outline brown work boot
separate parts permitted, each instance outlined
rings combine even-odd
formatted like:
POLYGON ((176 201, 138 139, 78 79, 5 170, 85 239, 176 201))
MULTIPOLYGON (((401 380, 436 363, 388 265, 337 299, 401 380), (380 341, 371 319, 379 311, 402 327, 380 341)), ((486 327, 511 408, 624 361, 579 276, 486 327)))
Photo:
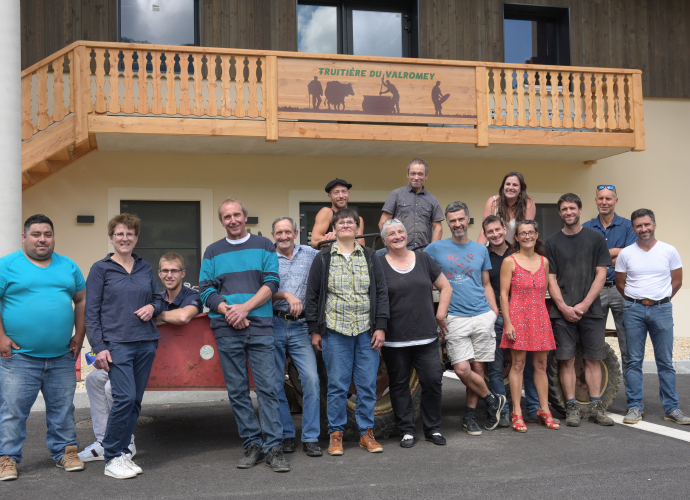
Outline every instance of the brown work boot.
POLYGON ((378 453, 383 451, 383 449, 379 443, 375 440, 372 429, 368 428, 365 434, 361 436, 359 441, 360 447, 372 453, 378 453))
POLYGON ((78 446, 67 446, 65 449, 65 453, 62 457, 56 464, 57 467, 63 468, 67 471, 80 471, 84 469, 84 464, 78 456, 78 446))
POLYGON ((335 431, 330 434, 330 443, 328 449, 328 453, 331 455, 343 455, 342 436, 342 431, 335 431))
POLYGON ((5 456, 0 457, 0 481, 3 481, 17 479, 18 475, 16 466, 16 462, 8 457, 10 456, 5 455, 5 456))

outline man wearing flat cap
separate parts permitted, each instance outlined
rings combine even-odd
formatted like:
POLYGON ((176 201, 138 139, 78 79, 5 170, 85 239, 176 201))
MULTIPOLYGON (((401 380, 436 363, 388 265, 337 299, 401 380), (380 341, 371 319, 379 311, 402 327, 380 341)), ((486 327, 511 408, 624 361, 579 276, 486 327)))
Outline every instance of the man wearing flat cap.
MULTIPOLYGON (((319 242, 336 238, 333 225, 333 217, 340 209, 347 208, 352 184, 342 179, 336 178, 328 183, 324 188, 331 202, 331 207, 323 207, 317 214, 311 236, 311 246, 317 250, 319 242)), ((358 235, 363 234, 364 223, 361 216, 359 219, 358 235)))

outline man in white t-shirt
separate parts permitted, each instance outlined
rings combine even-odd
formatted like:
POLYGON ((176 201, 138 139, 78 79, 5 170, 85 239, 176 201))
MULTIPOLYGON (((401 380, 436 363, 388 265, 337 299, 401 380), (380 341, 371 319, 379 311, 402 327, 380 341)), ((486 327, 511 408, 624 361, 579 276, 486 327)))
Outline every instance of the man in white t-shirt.
POLYGON ((682 264, 678 251, 672 246, 655 239, 656 224, 654 213, 647 209, 639 209, 631 214, 632 227, 638 238, 638 242, 622 249, 616 262, 616 286, 625 299, 623 321, 627 337, 628 357, 625 378, 628 412, 623 422, 634 425, 643 418, 643 380, 642 367, 645 351, 645 345, 648 331, 653 346, 659 380, 661 400, 665 411, 664 420, 684 425, 690 424, 690 419, 680 411, 676 386, 676 374, 673 365, 673 319, 671 299, 682 286, 682 264))

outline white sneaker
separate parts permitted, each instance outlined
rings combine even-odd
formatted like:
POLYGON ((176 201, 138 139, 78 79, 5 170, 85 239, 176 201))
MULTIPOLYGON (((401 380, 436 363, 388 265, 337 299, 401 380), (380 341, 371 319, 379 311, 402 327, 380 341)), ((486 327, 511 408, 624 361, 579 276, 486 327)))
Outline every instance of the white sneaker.
POLYGON ((132 461, 131 456, 130 454, 123 453, 121 457, 126 465, 128 467, 132 470, 137 474, 142 474, 143 470, 137 465, 132 461))
POLYGON ((104 461, 104 450, 100 442, 97 441, 92 444, 88 446, 82 451, 78 453, 79 459, 83 462, 100 461, 104 461))
POLYGON ((123 456, 122 455, 112 459, 106 463, 104 473, 107 476, 113 477, 117 479, 124 479, 136 477, 137 473, 127 465, 123 456))

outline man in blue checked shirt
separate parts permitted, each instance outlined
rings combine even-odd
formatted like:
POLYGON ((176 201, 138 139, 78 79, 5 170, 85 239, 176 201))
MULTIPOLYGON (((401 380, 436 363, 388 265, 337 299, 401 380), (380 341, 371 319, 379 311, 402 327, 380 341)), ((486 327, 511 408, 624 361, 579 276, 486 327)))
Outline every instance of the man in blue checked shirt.
POLYGON ((316 360, 303 309, 306 292, 308 275, 312 262, 318 251, 309 246, 295 245, 298 232, 296 222, 289 217, 279 217, 272 224, 272 235, 275 242, 279 264, 280 286, 278 292, 273 295, 273 310, 274 318, 273 329, 275 348, 276 376, 276 390, 280 403, 280 413, 283 430, 282 448, 284 453, 291 453, 295 451, 295 429, 284 388, 284 373, 287 351, 298 371, 303 394, 302 435, 303 451, 310 457, 321 457, 322 453, 318 441, 320 430, 320 391, 316 360))
POLYGON ((627 346, 625 330, 623 323, 623 311, 624 299, 615 286, 615 269, 617 257, 622 249, 637 242, 638 238, 632 228, 631 221, 614 213, 618 200, 616 186, 603 184, 597 186, 595 200, 599 215, 589 221, 583 223, 583 227, 589 228, 602 234, 605 238, 613 264, 607 268, 606 281, 600 295, 600 299, 605 319, 610 309, 614 319, 621 355, 621 361, 624 374, 626 369, 627 359, 627 346))

